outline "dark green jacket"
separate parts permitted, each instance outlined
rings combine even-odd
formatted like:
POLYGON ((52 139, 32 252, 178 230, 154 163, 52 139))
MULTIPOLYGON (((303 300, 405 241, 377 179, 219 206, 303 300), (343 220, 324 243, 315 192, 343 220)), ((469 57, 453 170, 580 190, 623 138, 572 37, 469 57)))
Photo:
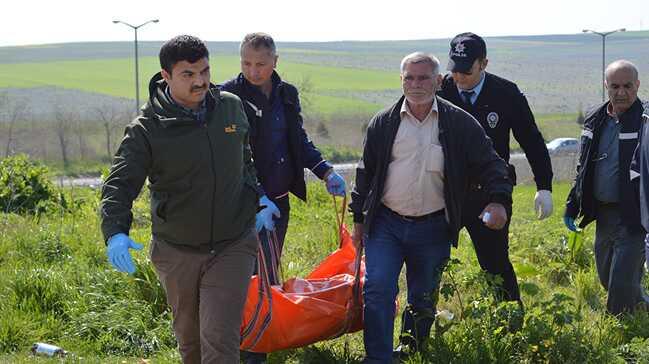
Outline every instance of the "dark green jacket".
POLYGON ((125 135, 115 156, 110 173, 103 186, 101 207, 102 231, 106 240, 118 232, 128 234, 132 221, 131 206, 148 177, 151 194, 152 236, 172 244, 204 247, 212 250, 219 244, 238 239, 252 228, 258 203, 256 188, 257 183, 248 140, 248 123, 240 100, 233 94, 221 92, 212 85, 207 95, 205 123, 201 124, 187 111, 179 107, 165 95, 166 83, 159 73, 151 79, 149 87, 150 99, 143 109, 143 115, 138 117, 126 127, 125 135))

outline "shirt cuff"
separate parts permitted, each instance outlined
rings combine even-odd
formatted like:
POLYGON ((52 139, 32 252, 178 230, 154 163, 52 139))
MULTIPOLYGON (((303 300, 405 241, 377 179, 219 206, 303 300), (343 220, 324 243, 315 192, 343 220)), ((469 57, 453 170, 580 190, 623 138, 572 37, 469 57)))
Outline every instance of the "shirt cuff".
POLYGON ((542 190, 547 190, 551 192, 552 192, 552 182, 551 180, 549 181, 536 181, 536 183, 537 191, 542 190))
POLYGON ((322 160, 311 169, 311 170, 320 180, 324 179, 324 176, 328 170, 333 168, 334 167, 325 160, 322 160))

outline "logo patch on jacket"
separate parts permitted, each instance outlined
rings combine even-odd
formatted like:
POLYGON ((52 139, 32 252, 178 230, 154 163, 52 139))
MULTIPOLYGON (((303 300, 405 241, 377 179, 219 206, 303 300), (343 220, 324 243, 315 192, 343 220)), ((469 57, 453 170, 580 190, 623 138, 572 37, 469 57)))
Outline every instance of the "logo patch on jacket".
POLYGON ((236 124, 231 124, 233 125, 227 126, 224 129, 225 133, 235 133, 237 129, 237 128, 236 124))
POLYGON ((499 120, 499 115, 495 112, 490 112, 487 116, 487 121, 488 123, 491 128, 496 128, 497 125, 499 120))

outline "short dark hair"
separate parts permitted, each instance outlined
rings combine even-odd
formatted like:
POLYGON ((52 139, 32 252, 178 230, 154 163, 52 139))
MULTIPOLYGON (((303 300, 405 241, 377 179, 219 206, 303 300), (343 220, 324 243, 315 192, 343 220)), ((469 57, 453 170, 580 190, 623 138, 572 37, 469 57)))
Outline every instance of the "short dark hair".
POLYGON ((179 35, 165 42, 161 48, 159 53, 160 67, 170 74, 172 73, 172 69, 175 64, 181 61, 186 61, 190 63, 194 63, 203 58, 209 58, 209 52, 204 42, 199 38, 189 35, 179 35))
POLYGON ((268 49, 272 55, 276 55, 276 47, 273 38, 269 34, 261 32, 257 32, 253 33, 250 33, 245 36, 240 45, 240 53, 244 47, 250 45, 253 49, 257 50, 262 47, 268 49))

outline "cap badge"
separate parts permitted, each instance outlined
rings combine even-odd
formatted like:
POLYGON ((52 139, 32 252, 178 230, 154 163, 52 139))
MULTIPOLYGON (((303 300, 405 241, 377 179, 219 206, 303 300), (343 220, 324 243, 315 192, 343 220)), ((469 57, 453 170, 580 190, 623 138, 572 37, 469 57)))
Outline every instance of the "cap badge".
POLYGON ((452 56, 465 57, 467 56, 465 52, 466 48, 466 46, 462 43, 457 43, 454 50, 452 56))

